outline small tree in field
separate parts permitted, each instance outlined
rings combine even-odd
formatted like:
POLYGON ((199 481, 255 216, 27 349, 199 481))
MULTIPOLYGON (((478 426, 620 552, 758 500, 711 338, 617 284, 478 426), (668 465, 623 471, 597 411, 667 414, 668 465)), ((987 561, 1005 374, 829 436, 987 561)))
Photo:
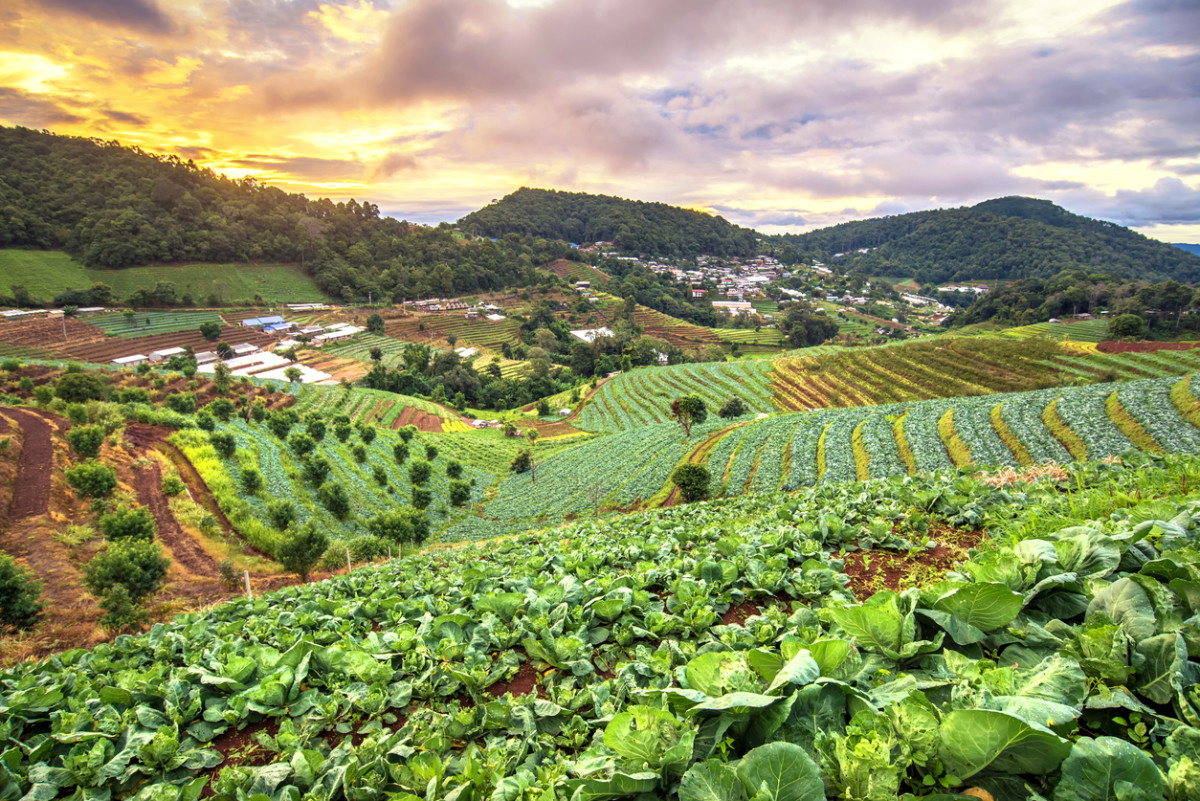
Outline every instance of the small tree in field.
POLYGON ((679 489, 685 501, 692 501, 702 499, 707 495, 711 476, 709 470, 702 465, 689 462, 678 466, 671 475, 671 479, 679 489))
POLYGON ((100 449, 103 443, 105 434, 101 427, 90 425, 72 427, 65 436, 75 453, 84 458, 93 458, 99 455, 100 449))
POLYGON ((707 406, 701 397, 695 394, 689 394, 675 399, 671 405, 671 415, 681 426, 685 433, 685 438, 689 438, 693 426, 703 422, 707 417, 707 406))
POLYGON ((107 540, 112 541, 135 539, 140 540, 151 540, 156 532, 156 523, 149 509, 144 506, 123 506, 100 517, 98 523, 107 540))
POLYGON ((214 342, 220 338, 221 332, 221 328, 220 324, 214 321, 209 321, 199 325, 199 331, 206 340, 214 342))
POLYGON ((289 366, 284 371, 284 377, 291 383, 296 383, 300 381, 303 375, 302 371, 297 366, 289 366))
POLYGON ((5 554, 0 554, 0 629, 9 629, 15 631, 30 629, 39 621, 45 605, 39 599, 41 586, 27 571, 18 566, 13 558, 5 554))
POLYGON ((277 550, 276 557, 280 563, 286 569, 300 574, 302 581, 307 582, 312 567, 316 565, 330 544, 327 535, 319 529, 310 521, 302 525, 290 525, 283 535, 282 542, 277 550))
POLYGON ((65 476, 69 484, 76 489, 81 498, 100 498, 107 497, 116 487, 117 483, 115 473, 112 469, 103 464, 93 461, 88 461, 66 471, 65 476))
POLYGON ((163 556, 159 545, 152 540, 136 539, 112 541, 85 566, 84 583, 93 594, 103 597, 114 585, 121 585, 127 590, 132 603, 137 604, 144 598, 154 594, 164 580, 170 560, 163 556))
POLYGON ((739 417, 747 413, 747 410, 744 402, 740 397, 735 395, 730 398, 722 406, 717 415, 724 419, 729 419, 739 417))

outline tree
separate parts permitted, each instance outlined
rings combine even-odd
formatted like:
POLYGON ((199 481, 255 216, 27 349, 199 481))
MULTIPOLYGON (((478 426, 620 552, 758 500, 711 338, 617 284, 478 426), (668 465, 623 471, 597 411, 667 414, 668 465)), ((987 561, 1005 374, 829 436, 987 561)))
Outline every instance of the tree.
POLYGON ((66 437, 72 449, 79 456, 86 459, 98 456, 105 437, 104 429, 99 426, 90 425, 72 427, 67 433, 66 437))
POLYGON ((94 461, 88 461, 66 471, 65 476, 69 484, 74 487, 81 498, 98 498, 107 497, 117 486, 115 472, 104 464, 94 461))
POLYGON ((301 525, 290 524, 282 537, 282 541, 276 551, 276 558, 285 569, 299 574, 303 582, 307 582, 311 570, 319 561, 329 546, 329 539, 311 520, 301 525))
POLYGON ((718 416, 724 419, 729 419, 739 417, 747 413, 747 410, 744 402, 740 397, 735 395, 728 399, 718 412, 718 416))
POLYGON ((671 417, 679 423, 685 432, 685 439, 690 437, 690 433, 693 426, 704 422, 707 417, 707 407, 703 399, 695 393, 676 398, 672 403, 670 409, 671 417))
POLYGON ((369 424, 363 423, 358 425, 357 429, 359 436, 363 443, 368 445, 373 442, 377 435, 376 428, 369 424))
POLYGON ((317 498, 324 507, 339 520, 345 520, 350 511, 349 498, 342 484, 325 482, 317 489, 317 498))
POLYGON ((289 383, 297 383, 301 380, 303 373, 297 366, 293 365, 288 367, 284 370, 284 375, 289 383))
POLYGON ((529 449, 521 449, 510 463, 510 470, 514 473, 522 473, 530 471, 532 459, 529 449))
POLYGON ((409 455, 409 448, 407 444, 403 442, 397 442, 393 447, 393 453, 397 464, 403 464, 409 455))
POLYGON ((278 530, 282 531, 286 529, 290 523, 296 520, 297 513, 296 508, 292 501, 288 500, 276 500, 267 504, 267 517, 273 527, 278 530))
POLYGON ((297 456, 302 457, 310 453, 315 449, 316 445, 312 437, 303 432, 297 431, 289 436, 287 441, 290 448, 297 456))
POLYGON ((413 507, 423 510, 427 509, 432 500, 432 491, 427 488, 418 486, 413 486, 411 494, 411 503, 413 507))
POLYGON ((458 460, 450 459, 446 465, 446 473, 448 477, 454 479, 461 478, 463 469, 462 465, 458 460))
POLYGON ((85 567, 84 584, 93 594, 101 596, 116 585, 121 585, 127 590, 132 603, 137 604, 144 598, 153 595, 158 589, 166 575, 170 560, 162 555, 160 546, 152 540, 138 539, 125 539, 108 543, 85 567))
POLYGON ((100 517, 98 523, 107 540, 112 541, 128 539, 149 540, 153 538, 156 532, 156 522, 148 507, 137 505, 130 506, 122 505, 115 510, 100 517))
POLYGON ((450 481, 450 492, 449 490, 450 503, 454 506, 462 506, 470 500, 471 488, 470 482, 455 479, 450 481))
POLYGON ((436 458, 438 454, 438 450, 436 446, 432 444, 427 444, 425 447, 425 456, 427 460, 432 461, 436 458))
POLYGON ((375 536, 400 544, 410 543, 419 544, 427 539, 430 531, 428 518, 425 512, 411 505, 405 505, 388 510, 367 520, 365 526, 375 536))
POLYGON ((550 415, 550 407, 547 399, 543 398, 537 403, 536 410, 539 417, 545 417, 550 415))
POLYGON ((218 357, 223 360, 231 358, 234 356, 234 352, 232 348, 228 343, 221 341, 215 347, 215 351, 218 357))
POLYGON ((535 428, 531 428, 526 435, 530 445, 529 454, 529 466, 531 474, 531 483, 536 483, 536 462, 534 456, 534 449, 536 442, 540 435, 539 431, 535 428))
POLYGON ((121 313, 126 321, 128 327, 136 327, 136 312, 132 309, 126 309, 121 313))
POLYGON ((78 314, 78 307, 73 305, 68 305, 63 307, 62 311, 63 321, 63 328, 64 340, 67 340, 67 331, 66 322, 68 318, 72 318, 78 314))
POLYGON ((399 429, 397 432, 402 441, 406 443, 410 442, 417 431, 416 427, 411 425, 407 425, 399 429))
POLYGON ((225 459, 230 459, 236 451, 237 445, 233 434, 228 432, 215 431, 210 433, 208 438, 210 443, 220 458, 225 459))
POLYGON ((369 350, 369 354, 372 361, 377 362, 381 362, 383 357, 383 350, 378 346, 372 346, 369 350))
POLYGON ((688 462, 676 467, 671 476, 671 480, 679 489, 685 501, 692 501, 702 499, 707 495, 711 476, 708 468, 702 465, 688 462))
POLYGON ((366 320, 366 328, 371 334, 382 335, 385 333, 385 322, 381 315, 377 313, 371 313, 366 320))
POLYGON ((423 484, 428 480, 431 474, 431 466, 429 462, 424 460, 414 460, 411 464, 409 470, 410 481, 414 484, 423 484))
POLYGON ((12 557, 6 554, 0 554, 0 627, 12 631, 28 630, 37 624, 41 617, 45 604, 39 600, 42 585, 34 580, 31 574, 19 566, 12 557))
POLYGON ((310 438, 315 442, 321 442, 325 436, 327 427, 325 421, 317 417, 310 417, 306 423, 306 432, 310 438))
POLYGON ((304 470, 305 478, 315 486, 320 486, 328 476, 331 470, 331 465, 325 457, 316 453, 312 453, 302 459, 304 470))
POLYGON ((108 382, 101 376, 95 373, 78 372, 65 374, 57 382, 54 389, 56 396, 69 403, 84 403, 90 400, 102 400, 107 395, 109 388, 108 382))
POLYGON ((1134 314, 1121 314, 1109 320, 1107 328, 1108 336, 1118 339, 1130 338, 1135 339, 1143 337, 1146 330, 1146 322, 1141 316, 1134 314))
POLYGON ((232 379, 232 370, 223 362, 218 362, 214 367, 213 379, 215 386, 218 392, 222 394, 228 392, 232 379))
POLYGON ((264 484, 264 480, 261 472, 257 468, 249 467, 242 470, 241 479, 242 487, 245 492, 250 495, 256 495, 262 488, 264 484))
POLYGON ((212 415, 223 422, 228 422, 236 411, 234 404, 227 398, 222 397, 214 400, 206 407, 212 415))
POLYGON ((214 342, 220 338, 221 332, 221 328, 220 324, 214 321, 208 321, 199 325, 199 331, 204 338, 209 341, 214 342))
POLYGON ((194 393, 187 392, 169 394, 165 399, 164 402, 167 407, 176 412, 182 414, 193 414, 196 410, 196 399, 194 393))

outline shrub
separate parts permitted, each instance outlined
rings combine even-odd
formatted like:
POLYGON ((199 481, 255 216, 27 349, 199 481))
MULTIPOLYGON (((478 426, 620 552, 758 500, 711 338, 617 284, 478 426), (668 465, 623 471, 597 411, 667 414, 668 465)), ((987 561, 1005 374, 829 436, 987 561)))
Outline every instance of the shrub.
POLYGON ((736 418, 746 414, 748 411, 744 402, 740 397, 735 395, 730 398, 723 404, 718 413, 718 416, 724 419, 736 418))
POLYGON ((360 443, 353 445, 351 452, 356 462, 361 463, 365 462, 367 457, 366 448, 360 443))
POLYGON ((305 433, 301 432, 297 432, 290 435, 287 441, 289 446, 298 456, 303 457, 311 452, 315 449, 316 445, 312 437, 305 433))
POLYGON ((471 492, 471 485, 467 482, 459 480, 452 480, 450 483, 450 501, 453 506, 461 506, 469 501, 471 492))
POLYGON ((75 426, 67 432, 66 437, 73 451, 81 457, 86 459, 98 456, 105 437, 105 432, 101 427, 92 425, 75 426))
POLYGON ((216 422, 214 418, 206 411, 202 411, 196 415, 196 425, 202 430, 210 432, 215 430, 216 422))
POLYGON ((48 405, 54 398, 54 391, 50 386, 43 385, 36 387, 33 391, 33 395, 35 400, 39 405, 44 406, 48 405))
POLYGON ((427 460, 431 461, 435 459, 438 455, 438 451, 437 447, 431 444, 425 445, 425 455, 427 460))
POLYGON ((170 560, 164 557, 158 544, 151 540, 127 539, 111 542, 85 566, 84 584, 94 595, 103 596, 111 588, 118 585, 124 586, 134 604, 156 592, 164 579, 170 560))
POLYGON ((361 439, 365 444, 370 444, 376 437, 377 433, 375 427, 367 424, 360 424, 358 427, 358 432, 361 439))
POLYGON ((106 396, 109 386, 107 381, 100 375, 93 373, 75 372, 62 376, 55 385, 54 393, 60 398, 68 402, 82 403, 91 400, 101 400, 106 396))
POLYGON ((431 466, 428 461, 418 460, 414 460, 410 466, 409 473, 410 481, 414 484, 423 484, 428 480, 431 474, 431 466))
POLYGON ((116 395, 116 400, 120 403, 150 403, 150 394, 145 388, 139 387, 129 387, 119 391, 116 395))
POLYGON ((270 413, 267 417, 267 425, 269 429, 274 435, 280 439, 286 439, 291 428, 296 423, 296 413, 287 409, 281 409, 270 413))
POLYGON ((124 411, 116 404, 103 401, 90 401, 85 404, 86 417, 89 423, 100 426, 106 434, 112 434, 125 424, 126 418, 124 411))
POLYGON ((196 410, 196 399, 194 394, 190 392, 184 392, 168 395, 164 401, 165 405, 170 409, 181 414, 193 414, 196 410))
POLYGON ((376 536, 368 535, 359 535, 349 540, 346 545, 354 562, 367 562, 386 557, 389 553, 388 542, 376 536))
POLYGON ((350 509, 349 498, 343 486, 338 483, 325 482, 321 484, 317 491, 317 498, 326 509, 339 520, 344 520, 349 515, 350 509))
POLYGON ((381 467, 377 465, 372 467, 372 472, 374 480, 381 486, 387 486, 389 480, 387 472, 381 467))
POLYGON ((315 418, 308 420, 306 427, 306 433, 311 437, 314 442, 318 442, 322 441, 326 433, 326 423, 320 419, 315 418))
POLYGON ((514 473, 522 473, 530 471, 532 464, 532 455, 530 449, 521 449, 510 463, 510 470, 514 473))
POLYGON ((334 428, 334 436, 341 442, 346 442, 350 436, 353 430, 349 423, 337 423, 334 428))
POLYGON ((138 505, 130 506, 123 505, 100 517, 98 521, 99 528, 110 542, 121 540, 151 540, 156 532, 156 523, 148 507, 138 505))
POLYGON ((227 398, 222 397, 215 400, 208 404, 205 408, 215 417, 219 419, 223 422, 228 422, 229 420, 237 410, 233 403, 227 398))
POLYGON ((232 433, 226 432, 215 431, 208 434, 208 438, 210 443, 221 459, 228 459, 232 457, 236 451, 236 441, 232 433))
POLYGON ((428 489, 421 487, 413 487, 412 492, 412 506, 422 510, 426 509, 432 501, 432 492, 428 489))
POLYGON ((66 405, 63 411, 65 415, 72 424, 78 426, 87 424, 88 420, 85 406, 81 403, 71 403, 66 405))
POLYGON ((65 472, 65 476, 68 482, 78 493, 80 498, 101 498, 109 496, 117 485, 116 476, 112 469, 101 463, 94 461, 87 461, 65 472))
POLYGON ((679 489, 685 501, 699 500, 707 495, 711 476, 709 470, 702 465, 691 463, 685 463, 677 467, 671 475, 671 480, 679 489))
POLYGON ((264 484, 264 480, 262 474, 258 469, 251 467, 243 470, 241 476, 241 482, 243 490, 250 495, 256 495, 262 488, 264 484))
POLYGON ((429 536, 429 523, 426 513, 412 506, 401 506, 379 514, 366 521, 366 528, 375 536, 398 544, 423 542, 429 536))
POLYGON ((277 500, 269 503, 267 507, 267 516, 272 526, 276 529, 282 531, 287 529, 288 525, 297 519, 297 514, 295 505, 290 500, 277 500))
POLYGON ((409 447, 403 442, 399 442, 394 445, 393 450, 394 458, 398 464, 403 464, 409 455, 409 447))
POLYGON ((538 402, 536 410, 539 417, 547 417, 550 413, 550 407, 547 400, 544 398, 538 402))
POLYGON ((34 580, 31 574, 19 566, 12 557, 6 554, 0 554, 0 627, 15 631, 31 629, 39 621, 45 605, 39 599, 42 584, 34 580))
POLYGON ((14 359, 6 359, 2 362, 0 362, 0 369, 10 373, 15 372, 21 368, 21 361, 14 359))
POLYGON ((456 479, 461 477, 463 469, 462 464, 456 460, 449 460, 446 465, 446 473, 449 478, 456 479))
POLYGON ((326 458, 319 454, 314 453, 307 456, 303 461, 305 472, 305 476, 313 485, 319 485, 324 482, 331 469, 331 465, 326 458))
POLYGON ((255 423, 261 423, 265 418, 267 414, 266 403, 262 398, 255 398, 251 405, 251 415, 255 423))
POLYGON ((307 582, 312 567, 317 564, 330 544, 326 534, 310 521, 303 525, 289 527, 284 536, 276 554, 278 560, 287 570, 299 573, 303 582, 307 582))
POLYGON ((140 625, 147 619, 148 615, 136 605, 128 589, 123 584, 116 584, 103 593, 99 606, 107 612, 99 621, 105 629, 116 632, 121 632, 140 625))
POLYGON ((174 496, 183 492, 185 488, 185 484, 177 474, 169 474, 162 477, 161 490, 165 496, 174 496))
POLYGON ((416 427, 411 425, 407 425, 398 430, 398 434, 402 440, 406 443, 410 442, 417 431, 416 427))
POLYGON ((241 585, 242 578, 238 573, 235 565, 232 559, 227 558, 218 563, 218 578, 223 587, 230 591, 238 590, 241 585))

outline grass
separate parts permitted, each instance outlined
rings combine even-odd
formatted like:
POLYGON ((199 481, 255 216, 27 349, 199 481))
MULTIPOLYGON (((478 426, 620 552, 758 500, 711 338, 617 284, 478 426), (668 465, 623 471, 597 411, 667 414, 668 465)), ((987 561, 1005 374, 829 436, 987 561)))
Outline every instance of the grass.
POLYGON ((214 294, 224 303, 251 302, 257 294, 268 303, 324 301, 326 297, 297 265, 208 264, 136 267, 108 270, 87 268, 63 252, 0 249, 0 293, 11 294, 13 286, 24 286, 31 295, 47 302, 64 289, 86 289, 98 282, 106 283, 120 299, 139 289, 152 290, 159 281, 175 284, 177 298, 189 293, 198 305, 214 294))

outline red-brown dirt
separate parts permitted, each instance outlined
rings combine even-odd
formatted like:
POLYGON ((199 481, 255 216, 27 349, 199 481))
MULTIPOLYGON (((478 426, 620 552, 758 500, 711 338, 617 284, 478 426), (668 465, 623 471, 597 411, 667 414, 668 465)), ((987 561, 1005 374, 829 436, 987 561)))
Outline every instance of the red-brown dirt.
POLYGON ((759 614, 762 608, 756 601, 747 600, 730 608, 726 613, 721 616, 722 624, 729 625, 733 624, 742 625, 750 618, 759 614))
POLYGON ((1179 351, 1200 348, 1200 342, 1129 342, 1105 341, 1097 344, 1097 348, 1099 352, 1111 354, 1126 353, 1144 353, 1164 350, 1179 351))
POLYGON ((984 536, 981 530, 967 531, 947 529, 930 535, 937 544, 933 550, 919 549, 911 553, 887 550, 854 551, 841 554, 845 561, 843 572, 850 577, 850 586, 859 602, 882 589, 897 591, 908 586, 928 583, 929 579, 939 577, 966 558, 968 550, 981 542, 984 536))
POLYGON ((161 489, 162 477, 161 467, 156 461, 135 468, 135 488, 139 502, 148 507, 156 521, 158 538, 170 551, 173 557, 188 573, 200 578, 216 578, 218 574, 216 562, 196 541, 182 530, 171 511, 168 502, 161 489))
POLYGON ((12 503, 8 511, 8 521, 14 521, 48 513, 53 464, 52 428, 45 418, 33 412, 21 409, 9 408, 5 412, 21 426, 24 439, 12 503))

